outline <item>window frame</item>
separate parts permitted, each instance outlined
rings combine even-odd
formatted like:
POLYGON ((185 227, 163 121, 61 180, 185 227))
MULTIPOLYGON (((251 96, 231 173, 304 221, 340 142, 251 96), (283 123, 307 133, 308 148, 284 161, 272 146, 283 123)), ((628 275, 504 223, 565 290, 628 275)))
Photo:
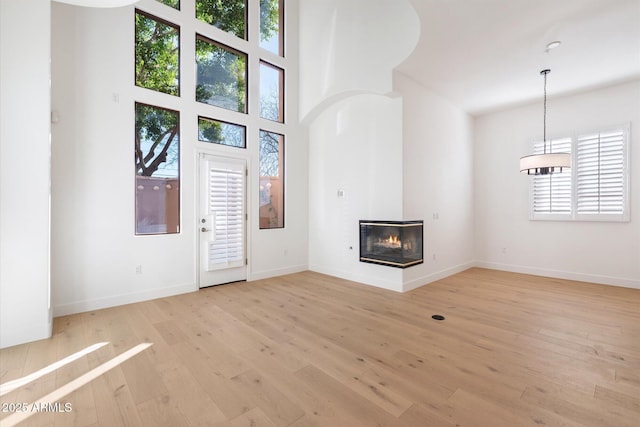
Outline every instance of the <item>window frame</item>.
MULTIPOLYGON (((176 231, 171 231, 167 230, 163 231, 143 232, 138 230, 140 209, 139 202, 139 191, 144 190, 138 188, 139 184, 139 177, 146 179, 169 179, 169 177, 155 177, 153 175, 140 175, 137 171, 137 165, 134 156, 134 236, 164 235, 181 234, 182 226, 182 161, 181 154, 182 150, 181 143, 181 136, 182 132, 181 125, 181 111, 144 102, 134 101, 134 117, 137 118, 136 113, 138 105, 145 107, 154 108, 176 114, 177 118, 177 151, 176 160, 177 164, 176 171, 176 178, 178 185, 177 192, 178 190, 176 210, 176 231)), ((135 141, 138 130, 134 124, 134 148, 135 146, 135 141)), ((165 219, 167 216, 166 209, 164 213, 165 219)), ((134 155, 138 154, 134 150, 134 155)), ((168 186, 167 189, 172 189, 168 186)))
MULTIPOLYGON (((571 209, 570 214, 534 212, 535 193, 534 189, 535 177, 530 180, 529 187, 529 220, 534 221, 558 221, 581 222, 630 222, 630 178, 629 159, 631 128, 630 123, 616 126, 605 126, 586 131, 574 132, 564 138, 571 138, 571 209), (579 154, 578 149, 578 142, 581 137, 592 134, 600 134, 610 132, 622 132, 622 150, 623 154, 622 165, 622 199, 623 211, 619 213, 578 213, 578 180, 577 159, 579 154)), ((536 141, 530 144, 532 148, 540 141, 536 141)), ((562 138, 553 138, 553 140, 564 139, 562 138)))
MULTIPOLYGON (((262 42, 259 35, 258 46, 263 50, 279 57, 284 58, 286 53, 285 52, 285 15, 284 0, 278 0, 278 52, 274 52, 268 49, 262 45, 262 42)), ((261 0, 258 0, 258 4, 259 14, 261 14, 261 0)))
POLYGON ((285 117, 285 101, 286 97, 285 92, 285 69, 261 58, 259 60, 259 72, 258 107, 259 110, 258 114, 261 119, 267 120, 272 122, 284 124, 286 120, 285 117), (278 74, 278 112, 276 120, 269 118, 262 115, 262 89, 263 66, 270 69, 275 70, 278 74))
POLYGON ((178 11, 182 10, 181 9, 181 1, 179 0, 177 2, 177 6, 172 6, 169 4, 164 0, 155 0, 157 1, 162 4, 163 4, 168 7, 178 11))
POLYGON ((259 210, 262 206, 260 197, 262 197, 261 180, 264 178, 278 178, 281 184, 280 192, 282 201, 275 207, 280 209, 281 217, 277 219, 275 224, 271 224, 271 221, 266 217, 261 216, 260 211, 258 216, 259 220, 259 230, 269 230, 282 229, 286 228, 286 187, 286 146, 286 134, 271 130, 261 127, 258 131, 258 198, 258 204, 259 210), (262 159, 261 155, 262 133, 273 134, 278 136, 278 175, 274 176, 270 175, 262 175, 260 170, 262 159), (267 218, 268 223, 265 227, 261 223, 263 218, 267 218))
MULTIPOLYGON (((181 61, 182 53, 182 34, 180 25, 179 25, 148 12, 141 9, 135 8, 134 11, 134 86, 155 92, 180 98, 182 95, 182 65, 181 61), (177 71, 176 75, 177 83, 177 93, 171 93, 139 85, 137 80, 137 44, 135 41, 137 28, 136 27, 136 15, 140 15, 167 26, 175 29, 177 33, 177 71)), ((160 2, 158 3, 165 4, 160 2)))
MULTIPOLYGON (((284 145, 290 135, 291 125, 287 124, 288 90, 288 72, 296 76, 297 70, 294 58, 288 58, 288 17, 286 9, 289 4, 284 0, 277 0, 278 53, 275 53, 275 36, 272 41, 273 50, 261 46, 260 0, 244 0, 244 38, 238 36, 232 31, 224 30, 197 17, 195 4, 180 2, 180 8, 174 8, 160 0, 145 2, 134 9, 134 35, 135 35, 135 12, 178 30, 178 94, 167 97, 167 93, 137 85, 134 71, 134 102, 178 112, 180 133, 196 131, 196 140, 180 142, 178 161, 182 167, 183 157, 193 150, 197 152, 205 151, 224 156, 231 155, 246 158, 249 168, 248 183, 260 181, 259 163, 261 132, 277 134, 282 141, 279 169, 282 180, 282 205, 278 216, 282 218, 280 226, 271 230, 286 228, 285 216, 287 212, 287 173, 288 163, 284 145), (244 110, 231 109, 197 100, 195 95, 198 79, 198 62, 194 51, 196 40, 201 40, 242 58, 244 62, 244 110), (279 71, 281 96, 279 108, 281 121, 264 118, 260 113, 260 64, 265 64, 279 71), (227 123, 244 128, 244 147, 229 146, 199 140, 199 118, 227 123), (240 152, 235 148, 244 148, 240 152)), ((247 193, 247 202, 251 208, 251 230, 258 233, 265 228, 260 228, 259 195, 254 190, 247 193)), ((184 191, 179 194, 179 216, 182 224, 182 213, 184 191)), ((180 168, 180 185, 191 185, 185 179, 180 168)), ((134 67, 137 59, 134 48, 133 56, 134 67)), ((204 99, 208 92, 200 92, 204 99)), ((133 219, 135 232, 135 209, 133 219)), ((135 234, 142 237, 149 234, 135 234)), ((182 233, 182 226, 177 233, 182 233)))
POLYGON ((249 27, 250 25, 249 20, 249 16, 250 0, 242 0, 244 4, 244 33, 242 37, 235 33, 225 29, 221 28, 213 23, 211 23, 202 19, 198 18, 197 14, 198 5, 197 7, 198 0, 194 0, 193 6, 194 8, 194 19, 199 22, 201 22, 218 30, 225 33, 230 35, 240 40, 249 41, 249 37, 250 31, 249 27))
POLYGON ((202 143, 209 144, 213 144, 216 146, 232 147, 233 148, 246 150, 247 146, 247 126, 237 123, 226 120, 217 119, 199 114, 197 117, 197 123, 198 141, 202 143), (204 140, 200 138, 200 120, 210 121, 233 126, 239 127, 243 129, 243 146, 237 146, 204 140))
POLYGON ((249 54, 206 36, 205 36, 196 31, 194 40, 195 64, 196 64, 195 69, 196 76, 194 90, 194 98, 195 102, 217 108, 219 108, 236 113, 240 113, 245 115, 249 115, 249 105, 250 99, 249 95, 250 89, 249 62, 250 63, 249 54), (243 111, 231 109, 220 105, 212 104, 197 99, 198 79, 198 61, 196 44, 198 40, 213 45, 239 57, 244 57, 244 71, 245 83, 244 106, 243 111))

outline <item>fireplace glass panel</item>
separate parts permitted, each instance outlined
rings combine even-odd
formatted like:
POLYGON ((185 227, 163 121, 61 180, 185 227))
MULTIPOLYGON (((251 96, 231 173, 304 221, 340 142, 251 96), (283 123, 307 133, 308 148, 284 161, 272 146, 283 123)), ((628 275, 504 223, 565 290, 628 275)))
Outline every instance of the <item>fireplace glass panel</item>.
POLYGON ((401 268, 423 263, 423 221, 362 221, 360 223, 360 261, 385 265, 401 268))

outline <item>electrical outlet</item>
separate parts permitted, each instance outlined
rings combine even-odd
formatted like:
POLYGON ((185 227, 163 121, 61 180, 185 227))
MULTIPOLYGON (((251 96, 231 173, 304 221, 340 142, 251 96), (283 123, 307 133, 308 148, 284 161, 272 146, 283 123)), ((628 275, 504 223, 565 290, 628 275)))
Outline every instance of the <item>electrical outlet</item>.
POLYGON ((141 275, 142 273, 142 265, 137 265, 136 268, 136 273, 137 275, 141 275))

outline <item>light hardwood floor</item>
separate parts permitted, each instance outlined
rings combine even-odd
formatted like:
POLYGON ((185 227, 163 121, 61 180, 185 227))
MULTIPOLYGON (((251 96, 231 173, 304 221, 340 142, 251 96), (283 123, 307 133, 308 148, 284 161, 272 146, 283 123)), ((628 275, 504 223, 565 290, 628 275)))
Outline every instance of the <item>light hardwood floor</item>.
MULTIPOLYGON (((2 404, 32 402, 143 341, 154 345, 60 400, 72 409, 67 413, 36 413, 20 426, 197 426, 502 426, 640 426, 640 291, 480 269, 471 269, 403 295, 311 272, 216 287, 189 294, 54 319, 54 338, 1 350, 1 383, 24 376, 92 344, 105 341, 111 343, 1 398, 2 404), (433 313, 446 316, 444 322, 431 319, 433 313)), ((6 425, 10 413, 0 414, 6 425)))

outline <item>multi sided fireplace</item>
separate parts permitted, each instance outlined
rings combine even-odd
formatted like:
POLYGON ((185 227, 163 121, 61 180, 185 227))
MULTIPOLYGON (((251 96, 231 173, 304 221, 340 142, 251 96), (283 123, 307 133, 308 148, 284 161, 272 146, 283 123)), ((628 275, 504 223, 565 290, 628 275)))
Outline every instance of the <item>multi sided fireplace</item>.
POLYGON ((360 220, 360 261, 390 266, 400 268, 406 268, 413 265, 423 263, 423 221, 370 221, 360 220))

